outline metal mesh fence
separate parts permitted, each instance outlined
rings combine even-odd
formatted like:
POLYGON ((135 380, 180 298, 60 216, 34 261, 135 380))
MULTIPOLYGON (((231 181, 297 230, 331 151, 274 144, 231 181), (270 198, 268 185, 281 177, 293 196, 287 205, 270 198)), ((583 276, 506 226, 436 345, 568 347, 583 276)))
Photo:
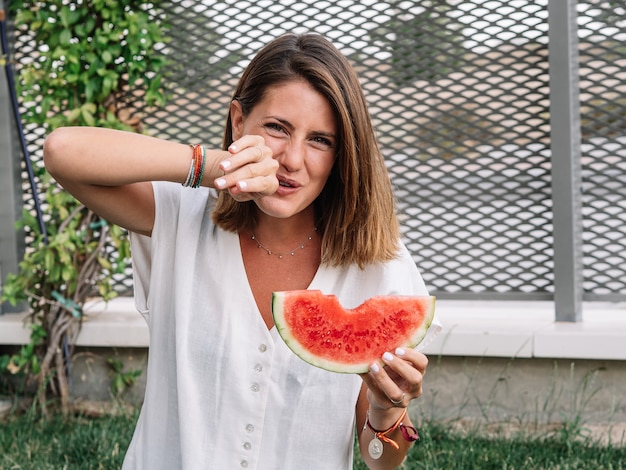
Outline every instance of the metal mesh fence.
POLYGON ((584 287, 588 298, 623 299, 626 295, 626 2, 615 2, 586 1, 578 3, 580 51, 582 146, 583 170, 582 174, 584 259, 584 287))
MULTIPOLYGON (((185 142, 202 142, 209 146, 220 146, 227 109, 235 83, 251 56, 266 42, 286 32, 314 31, 331 39, 353 62, 360 77, 397 196, 404 237, 431 291, 442 298, 551 298, 553 290, 553 258, 549 107, 548 27, 547 1, 394 1, 386 2, 341 0, 301 1, 169 1, 160 4, 171 25, 170 38, 159 50, 170 60, 166 71, 167 105, 158 109, 135 109, 132 90, 128 96, 128 111, 149 134, 185 142)), ((626 119, 624 13, 610 2, 580 2, 581 98, 583 117, 585 295, 589 298, 626 298, 626 189, 626 119)), ((15 39, 18 64, 34 54, 23 37, 15 39)), ((28 129, 36 158, 39 154, 43 129, 28 129)), ((129 288, 129 279, 119 279, 121 292, 129 288)))

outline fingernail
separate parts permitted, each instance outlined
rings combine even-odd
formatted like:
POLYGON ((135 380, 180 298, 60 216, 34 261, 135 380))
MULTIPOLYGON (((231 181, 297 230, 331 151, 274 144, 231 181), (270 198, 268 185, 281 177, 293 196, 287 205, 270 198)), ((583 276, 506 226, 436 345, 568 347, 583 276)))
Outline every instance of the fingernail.
POLYGON ((231 144, 228 148, 229 148, 229 150, 235 151, 237 150, 237 146, 235 144, 231 144))
POLYGON ((231 162, 229 160, 225 160, 221 162, 220 165, 222 169, 222 170, 226 170, 231 166, 231 162))
POLYGON ((388 361, 392 361, 393 359, 393 355, 389 352, 385 352, 382 357, 383 357, 384 360, 388 361))
POLYGON ((225 187, 226 183, 226 180, 223 178, 219 178, 215 180, 215 186, 219 188, 221 188, 225 187))
POLYGON ((395 350, 395 354, 398 356, 403 356, 405 354, 405 350, 402 348, 398 348, 395 350))
POLYGON ((372 363, 369 368, 370 368, 370 371, 374 373, 378 373, 380 369, 379 365, 376 363, 372 363))
POLYGON ((239 181, 241 182, 238 182, 238 186, 241 190, 245 190, 246 189, 248 185, 247 182, 243 181, 239 181))

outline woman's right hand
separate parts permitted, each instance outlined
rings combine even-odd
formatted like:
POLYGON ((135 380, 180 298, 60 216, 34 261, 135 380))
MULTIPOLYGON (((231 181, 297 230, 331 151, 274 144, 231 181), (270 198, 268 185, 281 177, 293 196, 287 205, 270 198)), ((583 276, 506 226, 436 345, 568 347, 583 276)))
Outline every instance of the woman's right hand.
POLYGON ((256 135, 246 135, 232 143, 228 149, 230 156, 219 162, 219 170, 224 174, 214 179, 213 184, 218 190, 227 190, 235 200, 242 202, 273 194, 278 188, 278 182, 276 175, 279 164, 272 156, 272 150, 265 143, 263 137, 256 135))

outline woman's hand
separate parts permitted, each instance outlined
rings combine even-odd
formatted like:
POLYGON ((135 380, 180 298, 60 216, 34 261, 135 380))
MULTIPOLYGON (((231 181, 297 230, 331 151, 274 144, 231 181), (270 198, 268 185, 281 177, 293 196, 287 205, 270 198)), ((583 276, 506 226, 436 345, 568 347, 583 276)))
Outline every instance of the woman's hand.
POLYGON ((230 156, 219 163, 219 169, 224 174, 214 180, 214 186, 220 190, 228 190, 234 199, 241 202, 272 194, 278 189, 278 181, 276 177, 276 172, 279 166, 278 162, 272 158, 272 150, 266 146, 263 137, 255 135, 246 135, 231 144, 228 149, 230 156))
POLYGON ((369 373, 361 375, 368 388, 367 396, 371 411, 377 410, 381 411, 396 407, 407 407, 412 399, 417 398, 422 394, 422 382, 428 363, 428 358, 422 353, 414 349, 397 348, 394 353, 386 352, 382 357, 385 367, 377 363, 372 364, 369 373))
POLYGON ((405 429, 412 428, 410 417, 404 414, 411 400, 422 395, 422 382, 428 363, 427 357, 416 350, 399 348, 392 352, 385 353, 382 358, 385 368, 378 363, 371 364, 369 373, 360 374, 364 383, 356 406, 357 424, 359 431, 359 443, 362 457, 370 469, 384 469, 397 468, 405 458, 413 439, 407 440, 399 428, 399 424, 403 425, 405 429), (395 447, 382 438, 378 439, 372 429, 386 432, 385 437, 395 442, 395 447), (401 418, 402 423, 397 423, 401 418), (376 444, 371 448, 372 443, 376 444))

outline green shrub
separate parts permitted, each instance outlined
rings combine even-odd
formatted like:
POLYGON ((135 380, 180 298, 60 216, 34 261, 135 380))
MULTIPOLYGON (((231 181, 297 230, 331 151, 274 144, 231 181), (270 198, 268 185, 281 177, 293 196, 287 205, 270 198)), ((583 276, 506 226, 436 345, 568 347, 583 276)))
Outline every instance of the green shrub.
MULTIPOLYGON (((157 52, 158 45, 163 43, 166 26, 156 1, 68 0, 10 1, 10 11, 21 42, 28 38, 37 58, 21 66, 16 80, 17 94, 24 110, 23 119, 27 124, 40 126, 49 132, 61 126, 86 125, 141 131, 141 118, 127 110, 125 97, 132 93, 134 104, 143 99, 147 106, 164 103, 159 72, 164 64, 164 56, 157 52)), ((31 240, 18 272, 7 277, 0 299, 14 303, 28 301, 32 326, 31 343, 7 359, 0 360, 7 372, 24 374, 36 383, 39 404, 45 412, 50 391, 60 397, 62 409, 68 413, 69 391, 66 369, 72 354, 72 344, 80 327, 85 302, 96 295, 106 300, 114 298, 113 277, 126 269, 129 252, 125 231, 101 219, 56 185, 41 165, 34 165, 44 201, 42 205, 47 234, 42 233, 34 214, 25 211, 20 223, 31 240)))

